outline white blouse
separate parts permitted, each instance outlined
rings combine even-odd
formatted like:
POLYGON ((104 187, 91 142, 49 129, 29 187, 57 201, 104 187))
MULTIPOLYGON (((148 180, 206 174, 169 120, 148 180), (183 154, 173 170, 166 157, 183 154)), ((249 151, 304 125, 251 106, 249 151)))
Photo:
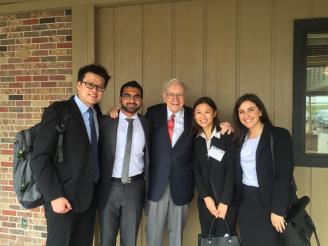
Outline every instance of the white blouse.
POLYGON ((251 186, 259 187, 257 176, 256 167, 256 152, 258 145, 260 137, 259 135, 259 137, 251 139, 246 138, 244 143, 243 144, 241 151, 240 157, 241 167, 243 171, 242 183, 246 185, 251 186))

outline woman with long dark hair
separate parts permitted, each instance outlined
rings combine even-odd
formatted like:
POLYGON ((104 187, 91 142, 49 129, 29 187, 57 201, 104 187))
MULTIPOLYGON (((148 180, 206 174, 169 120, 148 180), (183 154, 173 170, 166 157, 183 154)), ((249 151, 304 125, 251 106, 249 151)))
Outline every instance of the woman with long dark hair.
POLYGON ((235 176, 234 162, 233 158, 234 152, 232 140, 232 135, 220 134, 220 124, 217 107, 212 99, 208 97, 202 97, 195 102, 193 110, 193 129, 196 136, 193 155, 193 169, 198 196, 197 202, 202 235, 209 235, 210 229, 213 222, 211 234, 223 236, 227 232, 225 223, 223 219, 226 219, 230 233, 235 233, 236 211, 236 207, 233 203, 235 176), (217 218, 216 222, 213 218, 217 218))
POLYGON ((234 106, 235 140, 237 146, 236 165, 237 197, 239 202, 238 219, 240 230, 241 241, 243 246, 278 246, 282 245, 281 234, 285 228, 284 221, 284 216, 290 201, 290 186, 292 177, 293 169, 292 141, 289 132, 285 129, 273 126, 263 103, 257 95, 253 94, 245 94, 238 99, 234 106))

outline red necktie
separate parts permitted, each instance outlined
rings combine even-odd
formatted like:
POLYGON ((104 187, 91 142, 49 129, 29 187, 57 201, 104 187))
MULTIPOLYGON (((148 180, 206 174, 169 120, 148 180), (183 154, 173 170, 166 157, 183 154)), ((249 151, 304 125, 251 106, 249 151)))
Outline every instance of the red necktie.
POLYGON ((171 144, 172 144, 172 140, 173 130, 175 122, 174 117, 175 119, 175 115, 173 114, 172 114, 168 121, 168 131, 171 144))

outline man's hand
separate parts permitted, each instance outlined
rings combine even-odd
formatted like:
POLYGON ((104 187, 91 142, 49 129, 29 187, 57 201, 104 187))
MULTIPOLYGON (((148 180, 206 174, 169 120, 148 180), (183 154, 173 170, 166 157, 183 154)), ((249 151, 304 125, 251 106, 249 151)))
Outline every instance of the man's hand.
POLYGON ((119 106, 114 106, 107 112, 107 116, 109 116, 114 119, 116 119, 118 117, 120 108, 119 106))
POLYGON ((284 217, 282 216, 280 216, 274 213, 271 213, 271 221, 273 226, 276 230, 278 232, 282 233, 285 229, 285 224, 284 217))
POLYGON ((220 202, 217 209, 218 213, 218 216, 219 218, 224 219, 226 215, 228 209, 228 205, 221 203, 220 202))
POLYGON ((219 217, 219 213, 217 209, 216 210, 216 206, 214 201, 211 197, 207 196, 209 197, 205 197, 204 200, 207 208, 212 215, 216 217, 214 218, 218 218, 219 217))
POLYGON ((229 136, 233 131, 233 129, 230 123, 228 122, 221 122, 220 124, 221 130, 220 132, 223 136, 226 132, 229 136))
POLYGON ((67 199, 63 197, 60 197, 51 201, 52 208, 55 213, 63 214, 67 213, 72 209, 71 205, 67 199))

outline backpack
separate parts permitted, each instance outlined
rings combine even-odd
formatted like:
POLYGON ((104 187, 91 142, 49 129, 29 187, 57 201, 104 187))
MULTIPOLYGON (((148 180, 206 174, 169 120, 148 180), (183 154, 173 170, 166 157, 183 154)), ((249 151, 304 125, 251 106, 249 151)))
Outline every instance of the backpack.
MULTIPOLYGON (((19 202, 23 207, 28 209, 35 208, 44 204, 44 200, 41 193, 39 191, 38 185, 36 182, 35 174, 31 168, 31 156, 33 149, 33 145, 37 135, 40 124, 39 123, 29 128, 22 130, 16 133, 14 144, 14 151, 13 172, 14 190, 17 196, 19 202)), ((60 123, 56 125, 56 129, 59 134, 58 139, 57 145, 57 149, 53 159, 56 162, 63 162, 63 139, 67 124, 70 118, 69 110, 67 103, 63 102, 56 102, 51 106, 57 107, 60 112, 61 118, 60 123)))

